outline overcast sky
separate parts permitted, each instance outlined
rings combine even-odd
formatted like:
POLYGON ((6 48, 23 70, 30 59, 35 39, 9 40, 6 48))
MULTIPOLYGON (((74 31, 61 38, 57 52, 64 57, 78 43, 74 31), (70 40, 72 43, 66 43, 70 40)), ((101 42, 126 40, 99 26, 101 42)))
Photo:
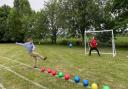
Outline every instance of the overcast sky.
MULTIPOLYGON (((49 0, 33 0, 29 0, 31 7, 33 10, 38 11, 42 8, 43 8, 44 2, 45 1, 47 2, 49 0)), ((10 6, 13 7, 13 1, 15 0, 0 0, 0 6, 4 5, 5 4, 10 6)))

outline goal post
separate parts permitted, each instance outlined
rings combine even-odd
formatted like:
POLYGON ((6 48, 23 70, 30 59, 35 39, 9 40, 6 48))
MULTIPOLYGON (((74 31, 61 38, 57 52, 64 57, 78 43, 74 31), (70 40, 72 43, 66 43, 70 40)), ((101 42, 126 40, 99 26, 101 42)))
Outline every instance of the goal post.
MULTIPOLYGON (((105 43, 107 44, 107 42, 109 43, 109 46, 111 46, 111 47, 109 47, 111 49, 111 51, 107 51, 107 52, 104 50, 104 51, 102 49, 100 49, 100 54, 111 54, 114 57, 116 56, 116 48, 115 48, 114 33, 113 33, 113 30, 101 30, 101 31, 87 31, 85 30, 85 34, 84 35, 85 37, 84 37, 84 42, 85 42, 85 54, 89 54, 89 41, 92 36, 96 36, 96 37, 99 37, 100 40, 98 40, 99 42, 98 42, 100 44, 100 47, 99 48, 102 48, 105 49, 106 48, 107 49, 108 47, 103 47, 103 46, 101 46, 101 44, 104 44, 105 43), (107 39, 108 38, 110 39, 106 41, 104 41, 105 40, 103 36, 107 36, 105 38, 107 39), (105 34, 108 34, 108 35, 105 35, 105 34), (90 37, 89 35, 91 35, 90 37), (103 38, 101 39, 101 38, 103 38), (100 41, 101 40, 101 42, 100 41)), ((92 53, 95 53, 95 52, 92 52, 92 53)))

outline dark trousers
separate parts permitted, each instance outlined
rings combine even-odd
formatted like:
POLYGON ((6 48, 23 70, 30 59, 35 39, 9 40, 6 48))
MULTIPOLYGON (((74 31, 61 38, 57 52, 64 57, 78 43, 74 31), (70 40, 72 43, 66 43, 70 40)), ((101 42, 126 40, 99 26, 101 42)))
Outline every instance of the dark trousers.
POLYGON ((91 51, 94 50, 96 50, 99 56, 100 56, 99 50, 96 48, 90 48, 89 55, 90 56, 91 55, 91 51))

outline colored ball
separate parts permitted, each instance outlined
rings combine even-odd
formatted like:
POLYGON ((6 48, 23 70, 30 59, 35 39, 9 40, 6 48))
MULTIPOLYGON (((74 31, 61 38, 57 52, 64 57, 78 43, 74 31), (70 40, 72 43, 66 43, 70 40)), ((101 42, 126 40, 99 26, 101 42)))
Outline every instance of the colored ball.
POLYGON ((69 80, 70 79, 70 75, 69 74, 65 74, 64 78, 65 76, 65 80, 69 80))
POLYGON ((59 79, 60 78, 64 76, 63 72, 59 72, 58 75, 59 79))
POLYGON ((58 73, 56 71, 52 71, 52 75, 54 76, 58 73))
POLYGON ((78 83, 80 82, 80 77, 79 76, 75 76, 74 79, 75 82, 78 83))
POLYGON ((96 83, 93 83, 92 85, 92 89, 98 89, 98 87, 96 83))
POLYGON ((73 46, 72 43, 69 43, 69 47, 71 48, 73 46))
POLYGON ((103 86, 103 88, 101 89, 110 89, 110 87, 108 86, 103 86))
POLYGON ((83 80, 83 84, 84 86, 88 86, 89 82, 88 80, 83 80))
POLYGON ((47 70, 48 73, 51 73, 52 71, 49 67, 47 70))

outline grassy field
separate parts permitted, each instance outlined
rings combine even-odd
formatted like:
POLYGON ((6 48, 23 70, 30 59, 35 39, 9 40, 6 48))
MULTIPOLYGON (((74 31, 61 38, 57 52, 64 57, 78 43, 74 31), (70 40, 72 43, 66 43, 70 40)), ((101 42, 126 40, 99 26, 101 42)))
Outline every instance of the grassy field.
MULTIPOLYGON (((94 82, 98 84, 99 88, 99 89, 103 89, 102 88, 103 85, 107 85, 111 87, 111 89, 128 89, 128 59, 126 56, 128 55, 128 51, 125 49, 117 49, 117 55, 114 59, 111 55, 101 55, 100 57, 96 54, 92 54, 92 56, 85 56, 84 53, 84 48, 77 47, 71 48, 65 47, 67 46, 51 45, 37 45, 37 50, 40 54, 49 56, 47 57, 49 58, 45 61, 38 61, 38 66, 40 67, 44 66, 44 67, 53 69, 58 71, 62 71, 62 72, 71 74, 71 79, 73 80, 74 75, 79 75, 81 79, 82 84, 82 80, 87 79, 89 80, 89 84, 90 86, 94 82)), ((67 81, 61 78, 54 77, 47 73, 42 73, 38 70, 32 69, 31 67, 33 62, 31 58, 23 47, 15 45, 16 44, 0 44, 0 85, 2 85, 7 89, 41 89, 45 88, 50 89, 88 89, 81 85, 81 84, 77 84, 73 82, 67 81)))

